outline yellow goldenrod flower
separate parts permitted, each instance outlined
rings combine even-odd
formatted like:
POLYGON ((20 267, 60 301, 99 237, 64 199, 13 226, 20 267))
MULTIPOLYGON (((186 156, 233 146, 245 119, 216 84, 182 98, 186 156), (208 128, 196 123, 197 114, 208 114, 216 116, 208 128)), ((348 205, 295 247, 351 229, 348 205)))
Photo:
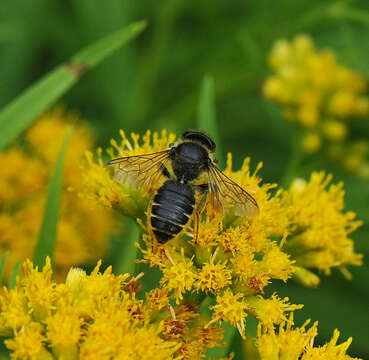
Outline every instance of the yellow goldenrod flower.
POLYGON ((209 323, 209 325, 213 323, 218 322, 225 321, 230 323, 231 325, 236 326, 240 333, 244 338, 245 326, 245 321, 247 314, 246 310, 247 306, 245 302, 242 299, 242 294, 233 294, 231 290, 227 289, 223 295, 218 295, 216 298, 216 305, 209 307, 214 310, 212 317, 212 319, 209 323))
POLYGON ((0 153, 0 166, 2 170, 2 175, 0 178, 0 204, 5 207, 9 207, 25 198, 25 196, 29 196, 40 191, 45 188, 47 181, 47 172, 41 160, 33 157, 27 157, 22 148, 14 147, 6 151, 0 153))
POLYGON ((278 247, 274 245, 269 249, 265 253, 262 259, 260 260, 259 267, 263 273, 268 274, 270 278, 278 279, 283 280, 285 283, 289 277, 290 278, 292 273, 295 271, 293 266, 294 260, 291 260, 289 255, 284 252, 278 247))
POLYGON ((289 298, 285 298, 281 299, 274 293, 269 299, 265 299, 259 295, 257 296, 247 297, 245 301, 247 305, 247 309, 255 315, 259 322, 263 327, 268 328, 273 328, 274 324, 278 325, 287 320, 285 313, 300 309, 304 306, 300 304, 301 305, 288 304, 289 298))
POLYGON ((313 153, 317 152, 321 145, 321 138, 318 134, 314 133, 306 133, 303 138, 302 141, 302 147, 306 153, 313 153))
POLYGON ((329 342, 325 344, 321 347, 308 347, 305 353, 301 359, 304 360, 327 360, 333 358, 339 360, 347 360, 352 359, 361 360, 357 358, 353 358, 346 354, 346 352, 352 341, 352 338, 347 339, 343 344, 337 345, 337 341, 339 337, 340 333, 337 329, 335 329, 332 338, 329 342))
POLYGON ((39 323, 33 322, 26 325, 15 335, 14 339, 10 340, 5 340, 5 343, 9 350, 13 351, 12 355, 14 359, 35 360, 49 360, 54 359, 52 355, 47 351, 44 345, 46 338, 42 334, 43 326, 39 323))
POLYGON ((33 268, 33 264, 28 260, 23 264, 22 271, 22 276, 18 278, 18 286, 21 287, 27 300, 29 312, 34 320, 43 321, 49 314, 53 306, 55 294, 55 285, 52 281, 52 272, 50 259, 48 257, 45 265, 41 272, 38 271, 38 267, 33 268))
POLYGON ((196 274, 193 270, 193 263, 191 259, 186 260, 185 259, 172 262, 170 266, 166 267, 162 269, 163 275, 161 280, 161 284, 165 284, 168 290, 174 290, 175 297, 178 304, 183 298, 183 293, 191 289, 196 279, 196 274))
POLYGON ((6 335, 10 335, 12 331, 16 332, 20 329, 26 324, 31 323, 31 316, 28 311, 26 298, 20 288, 9 290, 5 287, 4 292, 0 298, 1 310, 0 316, 2 328, 0 329, 0 333, 6 335))
POLYGON ((78 343, 82 334, 82 328, 83 320, 80 316, 80 312, 69 302, 63 298, 57 303, 58 312, 53 313, 46 319, 47 331, 47 338, 49 339, 54 354, 58 357, 64 356, 66 358, 77 359, 78 343))
MULTIPOLYGON (((358 73, 339 64, 331 51, 326 50, 320 51, 315 49, 312 39, 306 35, 298 35, 290 42, 283 40, 277 40, 269 56, 269 64, 274 73, 264 82, 263 91, 265 97, 279 103, 283 106, 283 112, 287 120, 298 124, 305 130, 301 145, 304 151, 311 154, 315 153, 324 145, 325 149, 333 144, 338 145, 343 150, 339 156, 334 156, 330 151, 326 152, 335 160, 344 166, 350 157, 358 154, 355 150, 356 141, 347 140, 349 133, 349 121, 354 117, 361 117, 369 114, 369 99, 365 94, 367 84, 364 78, 358 73)), ((347 168, 351 171, 363 176, 367 173, 361 169, 368 163, 366 158, 369 151, 366 151, 364 156, 347 168)))
POLYGON ((332 339, 327 343, 320 347, 314 345, 314 340, 318 333, 317 328, 319 322, 315 322, 309 329, 305 329, 310 322, 308 319, 301 327, 294 327, 293 314, 288 319, 282 322, 278 327, 278 331, 274 328, 265 327, 259 323, 258 330, 258 335, 256 343, 259 355, 261 360, 328 360, 332 359, 339 360, 348 360, 352 359, 361 360, 357 358, 353 358, 346 354, 347 349, 351 343, 352 339, 350 338, 340 345, 336 345, 339 335, 339 331, 335 329, 332 339))
POLYGON ((232 271, 226 267, 225 263, 220 263, 214 264, 211 260, 209 263, 205 263, 199 271, 198 274, 198 279, 195 285, 196 289, 200 289, 206 293, 210 292, 213 293, 218 293, 220 289, 230 285, 231 283, 231 277, 232 271))
POLYGON ((24 263, 15 288, 11 290, 5 289, 0 294, 0 335, 8 337, 5 343, 14 359, 68 359, 72 360, 83 359, 135 359, 158 360, 203 359, 208 348, 219 346, 223 336, 223 330, 210 325, 206 326, 197 311, 197 307, 187 302, 182 302, 174 307, 170 306, 170 302, 174 298, 169 296, 168 288, 153 289, 146 296, 146 301, 140 299, 136 296, 138 277, 132 279, 129 274, 114 275, 110 266, 104 272, 100 272, 100 261, 90 275, 78 268, 71 268, 65 283, 57 283, 51 279, 50 259, 40 273, 29 261, 24 263), (34 316, 35 303, 48 309, 39 316, 34 316), (33 292, 37 286, 40 296, 33 292))
MULTIPOLYGON (((95 200, 108 207, 112 207, 119 210, 124 214, 135 218, 143 216, 148 204, 148 194, 145 185, 139 187, 134 185, 134 181, 131 185, 123 184, 119 184, 113 180, 118 180, 121 175, 119 170, 115 170, 114 179, 110 175, 110 169, 105 168, 102 159, 102 153, 99 149, 96 160, 90 152, 87 153, 87 162, 82 170, 82 182, 79 188, 79 193, 81 197, 95 200)), ((119 144, 115 140, 111 140, 112 147, 107 150, 110 158, 138 155, 152 153, 167 149, 171 143, 175 140, 175 136, 164 131, 160 135, 156 132, 152 134, 149 130, 143 135, 141 140, 139 134, 131 133, 131 142, 121 129, 120 134, 122 139, 119 144)))
POLYGON ((68 114, 60 107, 45 113, 27 132, 23 146, 13 146, 0 154, 0 166, 2 170, 2 175, 0 179, 0 236, 2 243, 2 251, 10 251, 5 271, 7 277, 16 260, 23 260, 32 256, 42 221, 46 195, 49 178, 54 169, 54 165, 64 137, 69 127, 73 126, 73 131, 64 164, 63 188, 61 201, 60 218, 58 225, 55 260, 57 278, 62 278, 70 266, 95 261, 104 254, 107 244, 108 237, 115 220, 110 211, 98 207, 95 202, 84 199, 76 199, 76 193, 68 191, 77 186, 81 182, 80 167, 83 162, 85 151, 92 148, 92 132, 87 126, 81 122, 75 114, 68 114))
POLYGON ((159 311, 164 309, 168 307, 169 305, 169 300, 168 289, 164 288, 165 289, 156 288, 147 293, 146 298, 147 302, 151 309, 159 311))
POLYGON ((289 213, 291 223, 290 234, 286 242, 285 250, 291 253, 296 265, 309 268, 316 268, 329 275, 333 267, 337 267, 347 274, 346 265, 362 265, 362 255, 355 253, 353 243, 348 235, 359 227, 363 222, 355 220, 355 213, 351 212, 343 213, 344 199, 343 183, 331 184, 332 176, 326 176, 324 172, 313 172, 309 182, 297 178, 292 184, 289 190, 284 193, 284 200, 289 213))

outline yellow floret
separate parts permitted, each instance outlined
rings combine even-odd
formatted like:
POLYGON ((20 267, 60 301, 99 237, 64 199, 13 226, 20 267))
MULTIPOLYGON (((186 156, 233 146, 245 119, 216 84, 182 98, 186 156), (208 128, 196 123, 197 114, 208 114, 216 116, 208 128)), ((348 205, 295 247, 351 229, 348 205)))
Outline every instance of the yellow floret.
POLYGON ((216 305, 210 307, 210 309, 213 309, 212 319, 209 324, 216 322, 225 321, 230 323, 231 325, 236 326, 239 331, 241 336, 244 337, 245 327, 245 320, 247 315, 246 311, 247 305, 242 299, 242 294, 238 294, 234 295, 230 289, 226 289, 223 295, 218 295, 216 298, 216 305))
POLYGON ((210 292, 213 293, 218 293, 220 289, 221 289, 231 284, 231 270, 227 268, 225 263, 220 263, 215 264, 211 262, 209 263, 205 263, 199 271, 197 275, 198 279, 195 285, 195 288, 200 289, 206 293, 210 292))

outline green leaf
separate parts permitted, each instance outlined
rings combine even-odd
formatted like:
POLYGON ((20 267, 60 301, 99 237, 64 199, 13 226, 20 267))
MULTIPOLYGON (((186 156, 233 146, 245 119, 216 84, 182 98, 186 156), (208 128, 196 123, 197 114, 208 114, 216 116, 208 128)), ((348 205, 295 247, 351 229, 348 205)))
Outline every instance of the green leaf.
POLYGON ((214 88, 214 79, 208 75, 204 77, 200 93, 200 97, 198 105, 198 115, 197 122, 199 130, 203 130, 213 137, 217 147, 216 156, 219 161, 219 165, 222 166, 224 161, 223 155, 220 142, 220 138, 216 118, 215 99, 214 88))
POLYGON ((8 288, 11 289, 15 287, 16 285, 16 279, 20 271, 20 267, 21 265, 20 261, 17 261, 14 265, 10 276, 8 288))
POLYGON ((5 252, 2 257, 0 261, 0 286, 2 283, 4 270, 8 255, 8 252, 5 252))
POLYGON ((38 265, 40 269, 44 265, 46 256, 49 256, 53 261, 59 214, 61 193, 62 189, 63 165, 64 158, 71 134, 71 130, 68 130, 61 147, 55 167, 54 172, 50 180, 41 228, 39 233, 38 240, 34 253, 34 265, 38 265))
POLYGON ((137 249, 134 242, 138 241, 141 234, 140 229, 136 221, 130 218, 126 217, 125 226, 126 229, 124 238, 124 244, 122 244, 120 252, 117 252, 117 257, 113 267, 115 273, 120 274, 129 273, 132 275, 134 275, 136 267, 136 263, 137 249))
POLYGON ((146 22, 137 22, 110 35, 85 48, 75 55, 70 61, 59 66, 39 80, 23 93, 0 111, 0 150, 4 149, 12 140, 24 130, 45 110, 49 107, 69 89, 73 85, 76 83, 85 71, 95 66, 140 33, 146 26, 146 22))

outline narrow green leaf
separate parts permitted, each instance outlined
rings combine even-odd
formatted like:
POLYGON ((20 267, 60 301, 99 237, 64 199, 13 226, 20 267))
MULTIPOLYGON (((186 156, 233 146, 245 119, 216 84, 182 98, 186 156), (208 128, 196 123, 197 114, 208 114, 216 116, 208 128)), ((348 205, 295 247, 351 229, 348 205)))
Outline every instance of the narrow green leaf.
POLYGON ((20 267, 21 265, 20 261, 17 261, 14 265, 10 276, 8 288, 11 289, 15 287, 16 285, 16 279, 20 271, 20 267))
POLYGON ((125 226, 126 230, 125 235, 125 240, 121 250, 113 267, 114 271, 118 274, 131 273, 129 274, 134 275, 136 267, 136 263, 137 249, 134 243, 138 240, 141 233, 138 225, 135 220, 130 218, 126 217, 125 226))
POLYGON ((214 84, 214 79, 208 75, 204 77, 200 93, 200 97, 198 105, 198 115, 197 122, 199 130, 203 130, 213 137, 217 147, 216 156, 219 161, 219 165, 223 166, 224 159, 221 146, 220 139, 216 117, 215 101, 214 84))
POLYGON ((4 149, 12 140, 24 130, 44 111, 66 92, 70 87, 76 83, 85 71, 95 66, 140 33, 146 26, 146 22, 137 22, 114 33, 109 35, 84 49, 78 53, 68 62, 59 66, 39 80, 4 108, 0 113, 0 150, 4 149))
POLYGON ((38 265, 40 269, 44 265, 46 256, 49 256, 53 261, 59 214, 61 193, 62 189, 63 165, 64 158, 71 134, 71 130, 68 130, 61 147, 55 167, 54 172, 50 180, 41 228, 39 233, 38 240, 34 253, 34 265, 38 265))
POLYGON ((2 283, 4 270, 8 255, 8 252, 5 252, 2 257, 0 261, 0 286, 2 283))

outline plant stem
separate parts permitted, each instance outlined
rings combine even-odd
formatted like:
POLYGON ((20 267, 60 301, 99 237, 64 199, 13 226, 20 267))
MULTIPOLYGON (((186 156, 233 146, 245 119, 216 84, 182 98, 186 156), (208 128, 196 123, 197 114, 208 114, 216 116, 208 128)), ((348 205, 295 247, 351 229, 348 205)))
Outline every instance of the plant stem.
POLYGON ((303 152, 301 146, 301 135, 296 131, 292 137, 290 157, 288 162, 283 176, 280 181, 280 186, 287 188, 290 184, 293 179, 297 176, 301 162, 303 158, 303 152))
POLYGON ((136 240, 138 240, 140 233, 139 228, 135 221, 127 217, 126 218, 126 228, 124 246, 120 254, 120 258, 114 268, 117 274, 129 273, 133 276, 135 272, 136 266, 137 249, 135 245, 136 240))

